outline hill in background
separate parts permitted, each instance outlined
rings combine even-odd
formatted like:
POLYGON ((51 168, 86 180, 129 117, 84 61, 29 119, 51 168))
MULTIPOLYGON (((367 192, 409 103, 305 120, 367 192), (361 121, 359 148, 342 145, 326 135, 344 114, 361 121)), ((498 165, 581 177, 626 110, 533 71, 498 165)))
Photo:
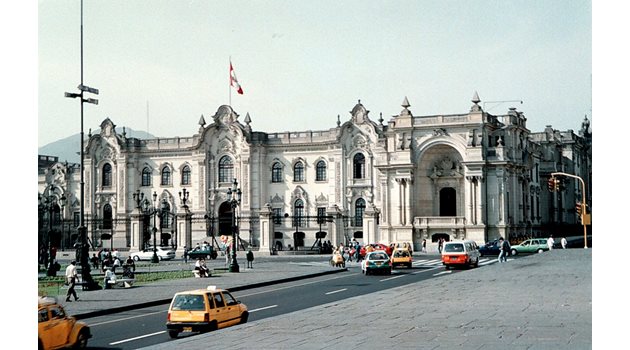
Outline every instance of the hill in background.
MULTIPOLYGON (((38 148, 38 155, 57 156, 60 162, 66 161, 70 163, 80 163, 80 133, 78 133, 73 135, 38 148)), ((125 126, 126 137, 130 138, 147 139, 155 138, 155 136, 144 131, 136 131, 125 126)), ((122 127, 116 127, 116 133, 122 133, 122 127)), ((87 141, 88 137, 88 133, 84 133, 84 140, 87 141)), ((92 134, 100 133, 100 129, 98 129, 92 134)))

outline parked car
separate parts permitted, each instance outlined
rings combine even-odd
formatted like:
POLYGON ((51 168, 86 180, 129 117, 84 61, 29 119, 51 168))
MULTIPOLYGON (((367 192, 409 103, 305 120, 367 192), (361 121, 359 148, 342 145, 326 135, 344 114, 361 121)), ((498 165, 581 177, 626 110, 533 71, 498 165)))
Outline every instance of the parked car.
POLYGON ((392 251, 391 260, 392 268, 399 266, 404 266, 408 268, 412 268, 413 258, 408 249, 397 248, 392 251))
POLYGON ((361 263, 362 274, 368 275, 372 273, 378 273, 391 274, 392 268, 390 258, 385 251, 380 250, 367 253, 364 259, 361 263))
POLYGON ((446 269, 449 269, 454 266, 471 267, 478 267, 480 254, 476 242, 469 240, 464 241, 454 242, 445 242, 442 252, 442 262, 446 269))
POLYGON ((529 239, 522 242, 518 245, 511 246, 511 255, 514 255, 526 253, 541 253, 550 249, 547 245, 547 238, 537 238, 535 239, 529 239))
POLYGON ((360 256, 364 258, 370 249, 366 248, 370 246, 372 251, 376 251, 380 250, 386 252, 388 256, 391 256, 392 252, 392 248, 391 247, 381 243, 370 243, 360 248, 360 256))
POLYGON ((488 242, 484 245, 480 247, 479 246, 479 250, 480 256, 495 255, 499 255, 500 253, 500 249, 499 242, 496 238, 495 240, 488 242))
POLYGON ((92 336, 88 325, 82 321, 78 321, 73 317, 67 315, 63 307, 59 304, 55 298, 49 297, 39 297, 38 302, 38 349, 42 350, 64 348, 68 347, 83 348, 87 346, 88 339, 92 336))
MULTIPOLYGON (((130 255, 134 261, 146 260, 150 261, 153 257, 153 247, 149 247, 139 252, 134 252, 130 253, 130 255)), ((160 261, 161 260, 171 260, 175 258, 175 251, 169 247, 156 247, 156 253, 160 261)))
POLYGON ((205 332, 227 327, 237 324, 242 324, 247 322, 249 313, 246 305, 234 298, 228 290, 221 289, 214 286, 210 286, 206 289, 200 289, 176 293, 173 298, 168 310, 166 326, 168 333, 171 338, 176 338, 180 332, 205 332))
POLYGON ((197 258, 206 259, 216 259, 218 255, 219 254, 215 251, 213 246, 205 246, 207 247, 203 247, 195 248, 188 252, 188 257, 191 259, 199 259, 197 258))

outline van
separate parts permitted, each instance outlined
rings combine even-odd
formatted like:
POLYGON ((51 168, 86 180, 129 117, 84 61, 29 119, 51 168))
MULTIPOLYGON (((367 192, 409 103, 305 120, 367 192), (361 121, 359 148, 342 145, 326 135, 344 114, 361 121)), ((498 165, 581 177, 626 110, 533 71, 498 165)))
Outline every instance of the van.
POLYGON ((476 242, 471 240, 466 240, 464 241, 454 241, 445 243, 442 252, 442 262, 446 269, 450 269, 452 266, 473 267, 478 267, 480 255, 476 242))

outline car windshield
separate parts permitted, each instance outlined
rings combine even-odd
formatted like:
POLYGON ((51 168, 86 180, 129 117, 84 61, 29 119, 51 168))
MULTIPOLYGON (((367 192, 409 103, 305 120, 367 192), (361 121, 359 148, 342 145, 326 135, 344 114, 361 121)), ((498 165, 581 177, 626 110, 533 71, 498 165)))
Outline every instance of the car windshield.
POLYGON ((375 253, 370 255, 369 260, 387 260, 388 258, 386 254, 384 253, 375 253))
POLYGON ((397 251, 394 253, 394 257, 408 257, 409 255, 408 251, 397 251))
POLYGON ((444 251, 449 253, 458 252, 464 252, 464 245, 460 243, 454 243, 452 244, 446 244, 444 248, 444 251))
POLYGON ((183 295, 177 295, 173 302, 172 310, 205 310, 203 295, 195 295, 185 294, 183 295))

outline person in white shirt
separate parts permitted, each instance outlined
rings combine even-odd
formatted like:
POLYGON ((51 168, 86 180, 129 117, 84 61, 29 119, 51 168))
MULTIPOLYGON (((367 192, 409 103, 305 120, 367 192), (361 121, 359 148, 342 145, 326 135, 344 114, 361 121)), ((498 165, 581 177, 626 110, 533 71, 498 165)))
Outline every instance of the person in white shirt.
POLYGON ((553 246, 555 242, 552 235, 548 238, 547 243, 547 245, 550 251, 551 250, 553 249, 553 246))
POLYGON ((116 276, 111 267, 108 267, 105 272, 104 279, 104 289, 109 289, 110 287, 108 283, 109 280, 114 281, 116 280, 116 276))
POLYGON ((562 237, 561 242, 562 249, 566 249, 567 243, 567 241, 565 237, 562 237))
POLYGON ((71 302, 70 297, 72 295, 76 301, 79 299, 77 295, 75 289, 75 285, 77 280, 78 274, 77 276, 76 262, 74 259, 68 266, 65 273, 66 279, 69 285, 69 288, 67 292, 66 299, 67 302, 71 302))

